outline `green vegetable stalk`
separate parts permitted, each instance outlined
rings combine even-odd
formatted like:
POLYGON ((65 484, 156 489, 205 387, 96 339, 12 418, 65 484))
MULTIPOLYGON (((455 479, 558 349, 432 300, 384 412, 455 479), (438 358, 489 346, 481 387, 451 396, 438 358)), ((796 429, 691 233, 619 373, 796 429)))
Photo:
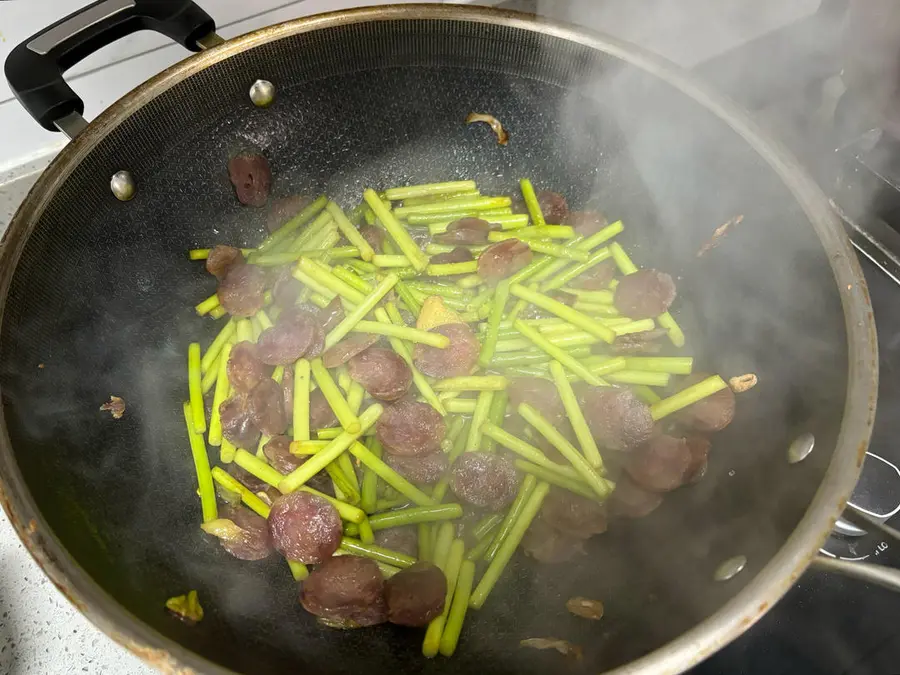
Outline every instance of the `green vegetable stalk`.
POLYGON ((549 489, 549 485, 542 481, 534 489, 526 501, 520 514, 513 524, 508 534, 502 543, 471 596, 469 606, 475 609, 481 608, 521 541, 531 523, 538 513, 549 489))
POLYGON ((193 421, 194 415, 189 402, 183 402, 183 410, 188 437, 198 482, 201 503, 203 522, 210 522, 217 519, 218 515, 217 511, 215 491, 206 448, 202 434, 195 429, 193 421))

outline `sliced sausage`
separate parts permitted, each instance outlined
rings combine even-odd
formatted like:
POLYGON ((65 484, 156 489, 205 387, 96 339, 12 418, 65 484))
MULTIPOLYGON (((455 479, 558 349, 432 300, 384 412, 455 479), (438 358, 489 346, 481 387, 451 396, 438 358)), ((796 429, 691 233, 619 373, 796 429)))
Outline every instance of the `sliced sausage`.
POLYGON ((271 373, 271 368, 267 366, 258 358, 256 345, 247 341, 243 341, 236 344, 231 350, 226 367, 226 372, 230 383, 238 393, 248 393, 261 381, 270 377, 271 373))
POLYGON ((242 506, 233 507, 226 506, 219 507, 219 518, 231 521, 236 527, 218 537, 221 545, 230 555, 242 560, 253 561, 265 559, 275 551, 269 533, 266 519, 242 506))
POLYGON ((662 502, 662 494, 646 490, 635 483, 627 474, 622 474, 616 483, 616 487, 607 503, 611 514, 629 518, 642 518, 653 512, 662 502))
POLYGON ((443 417, 427 403, 406 399, 402 399, 389 407, 383 412, 376 425, 376 436, 387 452, 401 456, 418 457, 438 452, 446 433, 446 426, 443 417))
POLYGON ((242 395, 237 395, 225 401, 220 405, 220 418, 224 437, 239 448, 254 448, 261 433, 250 415, 248 396, 242 395))
POLYGON ((444 378, 468 375, 477 362, 481 347, 480 343, 472 330, 467 324, 459 323, 451 323, 435 327, 429 331, 444 335, 450 339, 450 345, 443 349, 419 343, 415 347, 413 359, 417 369, 426 375, 437 378, 444 378))
POLYGON ((408 364, 397 354, 391 350, 382 348, 370 347, 350 359, 347 364, 349 374, 352 379, 362 385, 365 390, 374 398, 385 401, 395 401, 403 397, 411 387, 412 381, 412 372, 408 364))
POLYGON ((247 407, 250 419, 254 426, 264 434, 270 436, 275 436, 283 433, 287 426, 287 420, 284 410, 284 403, 283 392, 280 384, 271 379, 265 379, 256 385, 248 396, 247 407))
POLYGON ((532 260, 533 256, 531 249, 523 242, 515 238, 511 238, 491 245, 479 254, 477 272, 479 277, 490 283, 497 282, 513 274, 529 264, 532 260))
POLYGON ((384 460, 392 469, 411 482, 428 485, 436 483, 441 477, 448 467, 448 457, 440 450, 430 454, 418 457, 401 456, 390 453, 385 453, 384 460))
POLYGON ((593 535, 605 532, 607 528, 607 520, 606 511, 603 505, 594 500, 586 498, 558 488, 553 488, 550 492, 544 502, 541 513, 544 520, 556 529, 568 535, 578 538, 587 538, 593 535))
POLYGON ((274 283, 272 291, 273 301, 275 305, 285 310, 293 308, 298 302, 300 295, 304 288, 303 284, 292 275, 288 267, 280 271, 274 283))
POLYGON ((336 416, 331 407, 320 390, 318 389, 310 393, 310 429, 316 430, 318 429, 331 428, 339 426, 336 416))
POLYGON ((516 495, 519 483, 519 477, 514 465, 511 461, 497 454, 481 452, 465 452, 453 465, 450 476, 450 487, 459 498, 477 507, 497 511, 512 502, 516 495))
POLYGON ((623 315, 633 319, 639 319, 654 318, 667 311, 676 297, 676 290, 674 282, 670 275, 653 269, 644 269, 623 277, 619 282, 614 293, 614 305, 623 315))
POLYGON ((444 244, 453 244, 476 245, 486 243, 488 240, 487 236, 491 229, 491 225, 488 221, 477 218, 468 217, 452 221, 447 227, 446 232, 433 237, 435 241, 444 244))
POLYGON ((523 539, 522 544, 525 553, 539 562, 546 564, 557 564, 569 561, 585 553, 583 546, 584 539, 566 534, 549 525, 543 518, 537 518, 532 522, 523 539))
POLYGON ((223 245, 217 245, 210 251, 206 261, 206 267, 207 271, 221 281, 232 267, 238 266, 244 264, 244 259, 241 250, 234 247, 223 245))
POLYGON ((451 252, 437 254, 431 257, 428 261, 432 264, 446 264, 472 261, 474 257, 469 249, 461 246, 457 246, 451 252))
POLYGON ((536 194, 539 206, 546 222, 558 224, 566 220, 569 212, 567 201, 563 195, 549 190, 542 190, 536 194))
POLYGON ((703 478, 707 471, 708 457, 711 446, 710 440, 702 436, 692 434, 687 436, 685 440, 691 455, 691 460, 684 476, 684 484, 697 482, 703 478))
POLYGON ((630 454, 625 464, 625 469, 634 482, 646 489, 657 492, 667 492, 679 487, 683 482, 691 463, 691 452, 684 438, 678 438, 666 435, 660 435, 651 439, 645 444, 630 454))
POLYGON ((374 561, 356 556, 337 556, 329 559, 312 571, 304 583, 301 593, 301 604, 308 612, 333 622, 337 622, 348 628, 369 626, 384 623, 387 619, 387 607, 384 597, 384 581, 380 569, 374 561))
POLYGON ((447 589, 447 580, 440 568, 428 562, 418 562, 394 575, 385 582, 385 599, 388 610, 388 620, 392 623, 405 626, 416 627, 425 626, 443 611, 447 589))
POLYGON ((221 306, 234 317, 249 317, 258 312, 264 305, 264 296, 266 284, 266 275, 262 269, 254 265, 245 264, 230 267, 225 275, 219 282, 217 293, 221 306))
POLYGON ((518 377, 510 380, 507 390, 509 395, 509 403, 512 409, 516 410, 521 403, 526 403, 534 408, 555 425, 566 417, 566 412, 555 384, 549 380, 537 377, 518 377))
POLYGON ((304 311, 284 312, 275 325, 262 331, 256 345, 259 358, 265 363, 271 365, 287 365, 292 364, 298 359, 312 352, 317 341, 322 339, 319 325, 316 317, 304 311))
POLYGON ((327 334, 344 319, 345 315, 341 301, 340 296, 336 296, 327 306, 319 310, 318 315, 319 323, 323 333, 327 334))
POLYGON ((384 241, 386 236, 384 230, 378 227, 366 223, 359 227, 359 232, 376 253, 382 253, 384 241))
POLYGON ((229 177, 234 187, 237 198, 242 204, 257 207, 265 206, 271 186, 272 176, 268 161, 263 155, 257 154, 243 153, 232 158, 228 164, 229 177))
POLYGON ((614 260, 609 259, 592 266, 583 272, 568 284, 572 287, 587 290, 606 290, 618 271, 614 260))
POLYGON ((310 564, 323 563, 338 549, 342 534, 342 526, 340 517, 333 505, 323 498, 306 492, 298 491, 278 497, 272 506, 268 520, 270 532, 275 548, 289 560, 310 564))
POLYGON ((364 333, 350 333, 352 334, 325 351, 322 356, 322 361, 326 368, 334 368, 340 366, 378 342, 380 336, 376 335, 364 333))
POLYGON ((263 448, 263 452, 268 463, 277 471, 283 474, 289 474, 303 463, 301 457, 294 455, 290 452, 290 446, 291 440, 286 436, 278 435, 272 437, 263 448))
POLYGON ((597 211, 574 211, 568 213, 565 218, 558 222, 572 227, 576 234, 583 237, 587 237, 597 233, 609 224, 604 214, 597 211))
POLYGON ((633 449, 645 442, 652 436, 654 424, 649 407, 634 395, 630 390, 624 389, 600 388, 588 387, 580 390, 582 409, 589 427, 596 440, 602 447, 621 451, 633 449))
MULTIPOLYGON (((701 432, 710 433, 722 430, 732 422, 735 412, 735 393, 727 387, 685 408, 677 413, 679 420, 701 432)), ((694 373, 684 379, 682 389, 695 384, 709 377, 709 373, 694 373)))

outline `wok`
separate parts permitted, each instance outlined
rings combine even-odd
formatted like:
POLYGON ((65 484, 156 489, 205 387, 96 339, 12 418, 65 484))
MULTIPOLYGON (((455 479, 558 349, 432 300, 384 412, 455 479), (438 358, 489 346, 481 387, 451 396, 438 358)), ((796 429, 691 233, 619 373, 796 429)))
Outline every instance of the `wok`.
POLYGON ((107 0, 75 14, 15 49, 5 67, 14 92, 42 125, 75 136, 32 189, 4 236, 1 258, 0 388, 3 408, 0 473, 4 507, 31 552, 62 591, 100 628, 166 672, 432 672, 535 673, 565 668, 558 655, 517 648, 522 638, 558 636, 582 645, 592 671, 677 672, 697 663, 751 626, 805 570, 847 502, 862 463, 874 415, 877 375, 875 331, 863 277, 845 236, 818 188, 783 148, 762 136, 746 115, 677 68, 623 41, 520 14, 472 7, 394 6, 331 13, 274 26, 222 43, 209 17, 190 2, 107 0), (274 196, 324 192, 349 208, 365 188, 467 178, 489 191, 510 192, 520 177, 565 194, 574 206, 597 207, 626 224, 625 243, 639 264, 665 269, 679 277, 678 319, 702 368, 728 375, 755 372, 761 384, 739 398, 736 421, 715 440, 708 474, 699 485, 676 492, 647 520, 614 522, 609 533, 591 540, 583 562, 548 568, 517 556, 483 610, 471 614, 455 658, 424 662, 420 633, 389 626, 346 632, 321 629, 298 605, 296 588, 281 563, 240 563, 200 534, 195 480, 181 417, 186 344, 201 333, 208 343, 217 327, 193 315, 192 305, 215 290, 212 279, 186 258, 187 248, 224 242, 251 246, 261 238, 266 213, 238 205, 227 177, 227 158, 246 149, 264 151, 275 175, 274 196), (161 31, 198 53, 134 90, 88 125, 60 73, 102 45, 139 28, 161 31), (165 598, 198 588, 207 617, 190 628, 163 611, 165 598), (599 624, 569 616, 563 603, 573 595, 602 599, 607 614, 599 624), (495 114, 511 133, 508 147, 498 146, 487 127, 463 124, 469 111, 495 114), (716 249, 698 259, 696 253, 718 225, 738 214, 745 218, 716 249), (275 84, 275 105, 255 108, 247 92, 260 77, 275 84), (133 200, 118 201, 109 181, 121 169, 135 177, 133 200), (97 411, 111 393, 125 398, 128 412, 119 422, 97 411), (746 557, 744 571, 725 582, 714 580, 723 561, 746 557), (789 463, 789 447, 813 436, 816 445, 802 462, 789 463))

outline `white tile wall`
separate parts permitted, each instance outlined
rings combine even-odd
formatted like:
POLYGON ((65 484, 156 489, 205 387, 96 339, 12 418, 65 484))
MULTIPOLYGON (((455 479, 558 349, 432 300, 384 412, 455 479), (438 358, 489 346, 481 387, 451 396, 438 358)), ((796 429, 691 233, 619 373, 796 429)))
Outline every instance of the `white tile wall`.
MULTIPOLYGON (((130 36, 107 47, 83 61, 68 72, 68 81, 86 103, 85 116, 90 120, 115 101, 140 83, 189 54, 183 48, 156 34, 146 32, 130 36)), ((352 7, 381 4, 376 0, 198 0, 216 21, 220 35, 229 38, 269 25, 303 16, 352 7)), ((61 135, 43 130, 24 112, 12 96, 4 78, 0 83, 0 171, 17 166, 31 157, 40 156, 59 149, 65 142, 61 135)), ((10 50, 16 45, 42 29, 87 4, 87 0, 10 0, 0 3, 0 62, 4 61, 10 50)), ((396 3, 408 3, 416 0, 391 0, 396 3)), ((465 3, 473 0, 451 0, 458 3, 465 3)))

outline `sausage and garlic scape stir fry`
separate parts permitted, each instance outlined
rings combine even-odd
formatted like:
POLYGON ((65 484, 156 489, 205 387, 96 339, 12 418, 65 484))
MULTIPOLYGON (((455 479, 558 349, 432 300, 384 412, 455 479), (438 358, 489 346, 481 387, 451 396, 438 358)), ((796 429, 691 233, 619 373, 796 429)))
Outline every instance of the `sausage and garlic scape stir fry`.
MULTIPOLYGON (((518 548, 542 563, 560 563, 582 557, 584 540, 606 531, 608 517, 643 518, 659 506, 666 493, 703 476, 712 434, 729 424, 734 414, 735 394, 722 377, 694 372, 692 357, 676 355, 686 339, 668 310, 677 295, 671 276, 658 270, 638 268, 615 238, 624 228, 596 212, 570 211, 562 194, 535 191, 528 180, 521 180, 521 196, 483 196, 471 180, 364 191, 362 203, 348 213, 328 197, 286 199, 271 209, 272 233, 254 250, 226 246, 190 251, 218 281, 217 293, 197 306, 198 314, 229 319, 203 354, 199 343, 189 345, 189 401, 183 405, 199 485, 204 531, 233 556, 249 562, 280 554, 300 584, 300 604, 328 627, 357 628, 387 622, 425 629, 423 654, 453 654, 467 611, 483 607, 518 548), (218 465, 210 468, 206 445, 219 448, 218 465)), ((228 167, 240 202, 257 206, 266 204, 270 179, 265 158, 238 156, 228 167)), ((195 593, 170 600, 169 609, 196 620, 200 604, 195 593)))

